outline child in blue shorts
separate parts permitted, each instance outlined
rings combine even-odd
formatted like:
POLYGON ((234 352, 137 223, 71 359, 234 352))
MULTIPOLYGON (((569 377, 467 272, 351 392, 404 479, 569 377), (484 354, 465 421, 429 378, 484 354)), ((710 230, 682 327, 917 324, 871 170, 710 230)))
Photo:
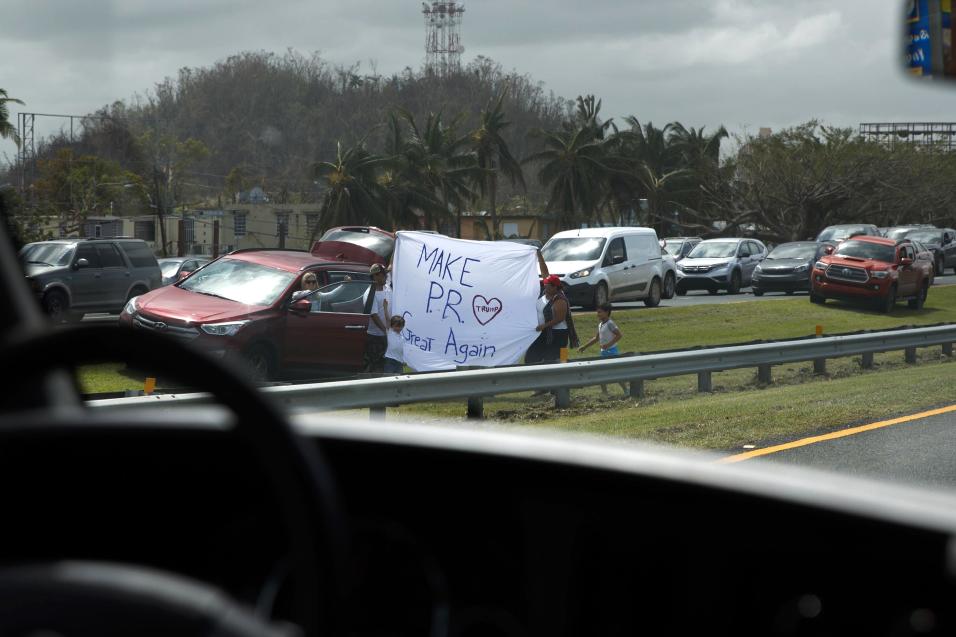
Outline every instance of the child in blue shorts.
MULTIPOLYGON (((600 342, 601 352, 601 357, 611 357, 620 355, 617 344, 622 337, 622 333, 614 321, 610 318, 613 307, 608 303, 597 306, 597 315, 599 323, 596 335, 586 343, 579 347, 579 352, 583 352, 588 347, 596 342, 600 342)), ((626 394, 627 388, 626 383, 619 383, 626 394)), ((605 385, 602 385, 602 391, 606 393, 607 389, 605 385)))

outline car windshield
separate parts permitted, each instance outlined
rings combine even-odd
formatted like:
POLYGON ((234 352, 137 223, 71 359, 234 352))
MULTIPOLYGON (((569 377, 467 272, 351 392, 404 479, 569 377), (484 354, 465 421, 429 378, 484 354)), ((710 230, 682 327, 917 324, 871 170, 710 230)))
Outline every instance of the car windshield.
POLYGON ((607 239, 596 237, 580 237, 578 238, 558 238, 552 239, 542 248, 542 254, 546 262, 579 261, 593 261, 600 258, 607 239))
MULTIPOLYGON (((0 293, 0 345, 41 329, 55 335, 102 324, 173 340, 234 370, 311 435, 346 419, 386 419, 358 430, 467 432, 497 440, 498 427, 529 439, 591 437, 605 446, 658 445, 734 464, 792 465, 944 491, 956 500, 956 363, 956 242, 940 243, 956 226, 956 81, 937 81, 941 65, 956 70, 956 20, 950 0, 440 1, 11 1, 0 12, 0 229, 13 240, 2 269, 17 279, 0 293), (910 265, 899 264, 904 236, 924 243, 910 265), (910 53, 927 64, 901 72, 903 27, 910 53), (211 261, 182 279, 176 269, 199 254, 211 261), (324 288, 314 304, 296 303, 298 295, 324 288), (931 23, 941 36, 925 41, 931 23)), ((206 416, 207 399, 135 359, 62 366, 77 382, 33 389, 59 405, 141 409, 128 422, 162 423, 167 403, 206 416)), ((581 631, 531 630, 524 622, 545 610, 478 617, 483 600, 457 601, 470 580, 443 580, 442 551, 407 559, 421 577, 383 588, 421 593, 437 626, 393 634, 609 634, 616 626, 597 622, 581 631)), ((423 535, 457 538, 450 528, 396 528, 367 559, 370 568, 400 571, 407 561, 393 547, 414 547, 423 535)), ((548 554, 562 555, 559 538, 615 554, 599 537, 564 528, 555 523, 512 533, 548 554)), ((281 567, 262 564, 267 584, 241 582, 251 608, 298 604, 281 567)), ((766 529, 755 527, 755 551, 736 555, 741 569, 791 567, 767 562, 766 529)), ((235 518, 228 528, 256 547, 277 545, 250 520, 235 518)), ((814 632, 792 602, 778 613, 781 632, 814 632)), ((625 598, 597 585, 588 620, 625 598)), ((347 467, 390 487, 389 474, 357 462, 347 467)), ((803 578, 793 597, 830 590, 803 578)), ((448 487, 441 468, 407 465, 448 487)), ((557 600, 571 589, 556 576, 549 582, 557 600)), ((824 598, 821 628, 839 611, 824 598)), ((213 499, 209 508, 229 511, 234 499, 213 499)), ((579 563, 602 583, 598 561, 579 563)), ((17 361, 3 360, 7 374, 20 379, 17 361)), ((655 550, 655 543, 635 536, 633 547, 655 550)), ((56 551, 16 557, 53 561, 56 551)), ((0 393, 1 411, 18 391, 0 393)), ((368 617, 393 617, 369 605, 368 617)), ((122 559, 120 550, 88 555, 122 559)), ((162 471, 177 472, 174 455, 162 471)))
POLYGON ((916 240, 925 243, 933 243, 942 245, 943 241, 943 235, 942 231, 932 230, 914 230, 905 234, 905 238, 916 240))
POLYGON ((23 247, 20 252, 20 259, 22 263, 29 264, 36 264, 56 266, 62 266, 69 265, 73 255, 75 244, 49 243, 34 243, 23 247))
POLYGON ((825 229, 817 236, 817 241, 840 241, 853 235, 862 234, 866 234, 866 228, 863 226, 843 226, 841 227, 833 227, 825 229))
POLYGON ((893 246, 862 241, 849 240, 840 244, 834 253, 836 256, 875 260, 890 263, 895 262, 895 250, 893 246))
POLYGON ((706 241, 699 244, 688 254, 688 258, 727 258, 735 256, 737 251, 738 242, 734 241, 706 241))
POLYGON ((818 249, 815 244, 807 244, 793 243, 791 244, 782 244, 774 248, 768 255, 768 259, 804 259, 808 260, 815 257, 818 249))
POLYGON ((355 244, 372 251, 384 258, 390 257, 394 248, 394 240, 389 237, 373 232, 362 232, 352 231, 345 229, 333 229, 325 233, 320 240, 325 241, 337 241, 355 244))
POLYGON ((276 302, 295 278, 297 274, 238 259, 223 258, 205 267, 197 274, 184 280, 178 284, 181 289, 234 301, 247 305, 268 306, 276 302))

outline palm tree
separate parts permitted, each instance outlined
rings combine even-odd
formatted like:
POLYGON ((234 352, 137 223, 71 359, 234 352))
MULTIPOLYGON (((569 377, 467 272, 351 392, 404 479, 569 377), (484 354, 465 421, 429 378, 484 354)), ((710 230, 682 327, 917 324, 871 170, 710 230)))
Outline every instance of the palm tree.
POLYGON ((420 179, 441 203, 441 209, 424 209, 426 226, 433 229, 444 219, 456 212, 460 234, 462 208, 470 201, 475 200, 475 194, 470 185, 478 182, 482 171, 478 166, 475 154, 468 150, 469 138, 457 136, 457 120, 448 125, 444 124, 442 112, 429 114, 423 128, 419 128, 410 112, 402 110, 401 114, 409 126, 411 134, 405 147, 408 164, 415 166, 420 179))
POLYGON ((601 204, 606 201, 611 179, 619 172, 619 159, 607 133, 613 126, 613 120, 602 122, 599 117, 601 102, 592 95, 577 97, 577 109, 571 119, 563 123, 560 130, 553 131, 533 130, 530 135, 540 138, 544 149, 525 158, 521 163, 541 163, 538 175, 539 182, 550 187, 547 210, 558 214, 558 224, 565 228, 579 227, 582 222, 597 216, 599 221, 601 204))
POLYGON ((683 164, 691 173, 695 194, 692 198, 693 212, 699 216, 704 215, 708 190, 711 190, 716 182, 721 180, 720 169, 720 143, 729 136, 727 130, 722 126, 712 134, 705 134, 704 127, 687 129, 679 123, 673 123, 668 144, 681 156, 683 164))
POLYGON ((337 143, 337 154, 334 162, 320 162, 314 165, 314 176, 324 179, 327 187, 320 214, 320 222, 313 233, 312 241, 320 227, 356 224, 367 225, 383 225, 388 221, 382 206, 383 197, 382 188, 377 180, 379 170, 387 160, 370 152, 365 148, 364 140, 356 145, 343 151, 341 143, 337 143))
POLYGON ((416 227, 418 223, 418 213, 422 212, 434 216, 441 213, 442 205, 428 185, 424 176, 425 169, 416 161, 420 156, 412 147, 395 112, 390 112, 388 118, 388 128, 385 144, 386 161, 377 180, 384 198, 385 211, 393 227, 416 227))
POLYGON ((23 105, 25 103, 18 99, 8 97, 6 90, 0 88, 0 138, 11 139, 19 147, 21 140, 15 127, 9 121, 9 110, 7 104, 12 103, 23 105))
POLYGON ((512 155, 507 143, 502 136, 502 131, 512 124, 506 120, 502 107, 504 96, 504 91, 496 100, 492 99, 480 115, 478 127, 471 133, 471 144, 476 156, 478 166, 483 172, 479 181, 479 190, 482 196, 487 196, 488 200, 492 227, 491 234, 493 239, 498 237, 498 223, 496 206, 498 177, 499 171, 511 181, 512 186, 520 184, 522 190, 526 188, 521 165, 512 155))

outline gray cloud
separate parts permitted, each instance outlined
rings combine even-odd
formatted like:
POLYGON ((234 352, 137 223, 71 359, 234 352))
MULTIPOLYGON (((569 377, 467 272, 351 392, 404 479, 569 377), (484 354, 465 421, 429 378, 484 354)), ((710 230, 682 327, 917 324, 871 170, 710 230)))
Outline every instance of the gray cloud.
MULTIPOLYGON (((633 115, 660 124, 674 120, 713 128, 722 123, 736 131, 767 125, 777 128, 817 117, 845 126, 868 120, 951 120, 956 109, 956 90, 916 84, 899 71, 898 0, 682 0, 678 2, 619 0, 549 0, 468 0, 462 31, 467 60, 482 54, 544 82, 547 88, 567 97, 590 92, 602 97, 607 116, 633 115)), ((379 72, 390 73, 422 64, 424 35, 420 0, 357 0, 333 3, 326 0, 163 0, 7 0, 0 28, 0 86, 27 102, 26 111, 84 113, 144 91, 184 66, 204 66, 242 50, 321 52, 329 61, 346 64, 375 60, 379 72)), ((10 144, 0 142, 0 153, 12 153, 10 144)), ((50 133, 57 123, 42 123, 50 133)))

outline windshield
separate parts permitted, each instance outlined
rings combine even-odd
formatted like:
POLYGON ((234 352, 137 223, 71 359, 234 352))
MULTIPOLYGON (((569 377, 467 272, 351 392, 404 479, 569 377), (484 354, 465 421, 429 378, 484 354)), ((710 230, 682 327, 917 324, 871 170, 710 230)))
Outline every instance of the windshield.
POLYGON ((274 304, 292 282, 296 274, 237 259, 224 258, 204 267, 198 274, 187 279, 178 284, 181 289, 207 295, 219 297, 248 305, 268 306, 274 304))
POLYGON ((863 259, 869 259, 891 263, 895 262, 895 248, 892 246, 860 241, 849 240, 840 244, 834 254, 837 256, 858 258, 863 259))
POLYGON ((853 235, 862 234, 866 234, 866 228, 863 226, 846 226, 844 227, 835 227, 827 228, 818 235, 817 241, 840 241, 853 235))
POLYGON ((768 259, 803 259, 808 260, 812 259, 816 256, 818 248, 815 244, 782 244, 774 248, 768 255, 768 259))
POLYGON ((911 239, 925 243, 933 243, 942 245, 943 241, 943 235, 942 231, 932 230, 914 230, 905 234, 905 237, 911 239))
POLYGON ((579 238, 559 238, 550 240, 542 249, 542 254, 546 262, 577 261, 593 261, 600 258, 606 242, 605 238, 581 237, 579 238))
MULTIPOLYGON (((13 1, 0 18, 0 226, 16 241, 4 269, 19 274, 20 294, 0 293, 0 343, 43 325, 55 333, 95 324, 157 330, 235 369, 256 388, 279 384, 277 407, 298 419, 370 417, 368 405, 326 411, 316 385, 333 379, 354 384, 336 395, 382 396, 394 388, 439 387, 420 400, 407 393, 376 400, 374 417, 462 429, 474 419, 533 435, 590 435, 615 445, 647 442, 752 463, 778 461, 955 492, 956 418, 956 365, 934 333, 838 356, 842 336, 956 326, 956 243, 939 243, 956 225, 956 81, 917 81, 899 70, 903 5, 940 24, 956 25, 950 0, 725 0, 548 2, 329 2, 13 1), (303 290, 346 291, 348 282, 375 280, 367 295, 305 307, 292 299, 303 290), (932 246, 906 267, 897 262, 906 250, 850 237, 880 230, 932 246), (952 428, 943 413, 834 439, 832 434, 952 406, 952 428), (818 336, 827 340, 813 358, 795 360, 786 353, 818 336), (211 263, 183 279, 176 274, 180 261, 204 256, 211 263), (701 362, 697 354, 725 346, 744 350, 701 362), (812 259, 841 264, 824 275, 812 259), (404 318, 397 347, 390 320, 404 318), (508 375, 529 369, 536 374, 517 383, 508 375)), ((153 373, 146 361, 115 360, 77 368, 77 385, 86 400, 133 399, 153 383, 163 397, 192 391, 153 373)), ((919 49, 935 66, 956 64, 951 43, 919 49)), ((447 633, 480 633, 483 629, 449 620, 447 633)))
POLYGON ((383 258, 387 258, 391 256, 394 246, 394 240, 389 237, 373 232, 356 232, 343 229, 335 230, 334 229, 325 233, 320 240, 325 241, 337 241, 355 244, 372 251, 383 258))
POLYGON ((715 241, 713 242, 703 242, 699 244, 688 254, 688 258, 727 258, 736 256, 738 243, 734 241, 730 242, 726 241, 715 241))
POLYGON ((19 255, 22 263, 29 264, 35 264, 57 266, 65 266, 70 264, 74 250, 75 244, 45 243, 36 243, 24 246, 19 255))

